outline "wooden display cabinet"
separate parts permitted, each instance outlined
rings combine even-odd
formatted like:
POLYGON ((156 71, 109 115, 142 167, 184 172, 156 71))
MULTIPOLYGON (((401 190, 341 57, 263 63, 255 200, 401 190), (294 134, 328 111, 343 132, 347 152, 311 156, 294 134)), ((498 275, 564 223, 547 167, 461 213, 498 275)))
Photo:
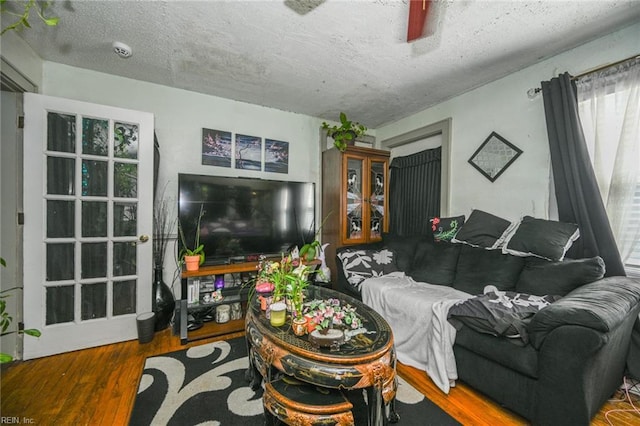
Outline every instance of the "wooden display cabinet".
POLYGON ((325 252, 327 265, 331 268, 332 276, 336 276, 335 252, 337 248, 342 246, 381 241, 383 232, 388 232, 388 202, 389 151, 359 147, 347 147, 346 151, 342 152, 335 148, 323 151, 322 172, 322 214, 326 219, 322 228, 322 243, 330 243, 325 252))

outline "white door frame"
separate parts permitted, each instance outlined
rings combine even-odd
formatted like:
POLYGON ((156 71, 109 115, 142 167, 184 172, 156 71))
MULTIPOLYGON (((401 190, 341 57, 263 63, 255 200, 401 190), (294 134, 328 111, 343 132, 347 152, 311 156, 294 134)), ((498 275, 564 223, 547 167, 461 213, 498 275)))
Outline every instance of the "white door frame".
MULTIPOLYGON (((79 299, 78 272, 75 281, 75 321, 46 326, 46 293, 45 289, 46 271, 46 219, 45 208, 46 179, 45 169, 47 138, 47 114, 51 111, 67 114, 110 119, 139 125, 137 213, 137 236, 152 236, 153 182, 153 131, 154 121, 153 114, 65 99, 27 93, 24 97, 25 123, 24 138, 24 210, 25 214, 24 237, 24 318, 25 328, 37 328, 43 333, 40 338, 24 337, 24 359, 33 358, 133 339, 137 338, 136 314, 151 311, 152 251, 151 240, 137 245, 137 272, 136 313, 112 317, 108 310, 106 318, 81 321, 79 315, 79 299)), ((81 142, 81 126, 77 126, 76 144, 81 142)), ((113 295, 108 284, 107 299, 113 295)), ((111 283, 109 271, 106 279, 111 283)), ((76 221, 81 220, 76 213, 76 221)), ((76 240, 81 240, 80 236, 76 235, 76 240)))

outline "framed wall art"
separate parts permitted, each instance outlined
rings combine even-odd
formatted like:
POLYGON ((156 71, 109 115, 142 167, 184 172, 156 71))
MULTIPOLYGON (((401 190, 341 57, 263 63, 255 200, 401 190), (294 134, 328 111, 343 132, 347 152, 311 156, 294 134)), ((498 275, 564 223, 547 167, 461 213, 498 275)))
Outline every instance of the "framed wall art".
POLYGON ((288 173, 289 147, 289 143, 287 142, 269 139, 265 139, 265 159, 264 170, 267 172, 288 173))
POLYGON ((223 167, 231 167, 232 161, 232 147, 231 132, 203 128, 202 135, 202 164, 223 167))
POLYGON ((489 180, 493 182, 524 152, 493 131, 474 153, 468 161, 474 167, 489 180))
POLYGON ((262 171, 262 138, 248 135, 236 134, 235 137, 235 169, 262 171))

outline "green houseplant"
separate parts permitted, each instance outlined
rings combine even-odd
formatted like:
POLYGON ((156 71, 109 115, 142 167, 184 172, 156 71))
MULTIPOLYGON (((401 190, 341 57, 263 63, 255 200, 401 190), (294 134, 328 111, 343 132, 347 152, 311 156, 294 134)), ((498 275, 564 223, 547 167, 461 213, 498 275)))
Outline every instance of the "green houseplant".
POLYGON ((11 6, 17 9, 16 11, 9 10, 9 2, 6 0, 0 0, 0 10, 3 14, 7 14, 15 17, 16 20, 1 30, 0 35, 2 35, 11 30, 17 30, 23 28, 31 28, 29 21, 31 9, 35 10, 40 20, 48 26, 56 26, 59 21, 59 17, 47 17, 45 16, 47 8, 51 5, 52 1, 46 1, 28 0, 21 2, 11 2, 11 6))
MULTIPOLYGON (((15 331, 7 331, 13 321, 13 317, 6 311, 6 303, 5 299, 10 296, 2 294, 17 288, 12 288, 0 291, 0 327, 1 335, 3 336, 15 333, 24 334, 35 337, 40 337, 41 333, 38 329, 27 329, 15 331)), ((0 353, 0 364, 9 362, 14 359, 11 355, 4 353, 0 353)), ((0 257, 0 264, 2 267, 6 267, 6 263, 5 259, 0 257)))
POLYGON ((344 153, 348 144, 355 141, 355 139, 363 135, 368 128, 357 122, 349 120, 344 112, 340 112, 340 125, 335 125, 331 126, 326 122, 322 122, 322 128, 327 130, 329 135, 334 139, 334 146, 344 153))
POLYGON ((293 317, 303 321, 303 325, 307 323, 302 314, 304 299, 304 291, 308 284, 309 267, 298 261, 292 259, 291 255, 283 255, 280 261, 271 261, 262 256, 258 264, 258 272, 256 277, 250 290, 250 301, 257 286, 261 286, 268 282, 270 284, 272 309, 271 323, 274 327, 284 325, 284 313, 279 316, 278 320, 274 320, 273 311, 273 305, 284 305, 285 300, 291 305, 293 317))
POLYGON ((299 252, 300 258, 308 262, 309 261, 314 260, 322 249, 320 242, 318 240, 318 236, 320 233, 324 224, 332 212, 331 210, 324 218, 314 236, 314 240, 311 242, 305 244, 301 247, 299 252))
POLYGON ((204 244, 200 244, 200 232, 201 220, 204 213, 203 206, 201 205, 199 214, 196 225, 194 241, 193 247, 187 244, 182 225, 178 222, 178 230, 182 246, 178 255, 180 265, 185 264, 187 270, 196 270, 203 264, 205 259, 204 248, 204 244))

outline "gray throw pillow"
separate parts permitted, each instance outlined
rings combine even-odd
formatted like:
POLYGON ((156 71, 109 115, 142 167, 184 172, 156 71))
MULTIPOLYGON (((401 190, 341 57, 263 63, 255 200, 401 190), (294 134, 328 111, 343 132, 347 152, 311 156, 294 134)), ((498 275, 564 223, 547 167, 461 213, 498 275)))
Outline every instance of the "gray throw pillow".
POLYGON ((604 277, 605 269, 605 265, 602 257, 596 256, 597 257, 582 259, 569 259, 559 262, 551 262, 533 258, 527 261, 516 285, 516 291, 536 295, 558 295, 563 296, 575 289, 581 286, 598 280, 604 277))
POLYGON ((454 243, 462 243, 470 245, 474 247, 481 247, 489 249, 498 249, 503 242, 512 222, 481 210, 474 209, 462 227, 451 241, 454 243))
POLYGON ((524 216, 513 232, 506 239, 502 251, 516 256, 533 256, 553 261, 559 261, 563 259, 567 251, 573 243, 580 235, 578 226, 574 224, 534 218, 530 216, 524 216))

